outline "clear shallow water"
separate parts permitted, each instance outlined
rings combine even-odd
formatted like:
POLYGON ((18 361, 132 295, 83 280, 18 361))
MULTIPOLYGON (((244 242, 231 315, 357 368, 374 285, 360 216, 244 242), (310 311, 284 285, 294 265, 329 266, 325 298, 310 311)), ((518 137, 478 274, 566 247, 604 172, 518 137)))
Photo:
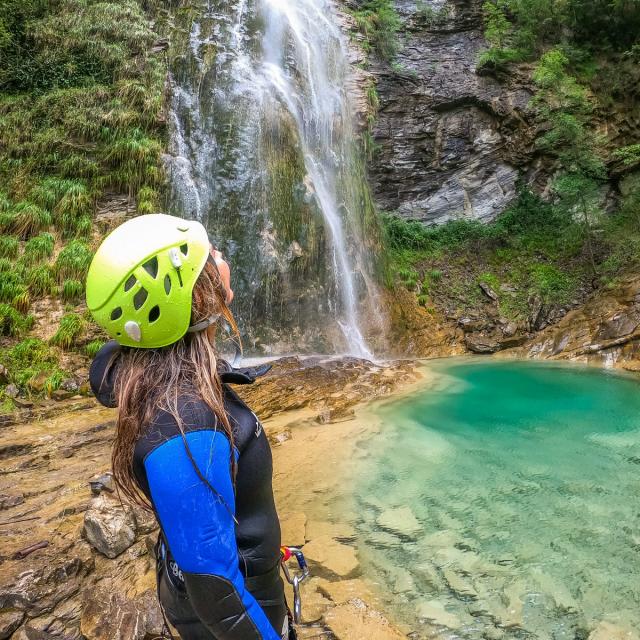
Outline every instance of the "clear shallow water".
POLYGON ((429 368, 437 374, 435 386, 378 407, 372 417, 383 425, 378 434, 363 444, 350 512, 356 528, 363 573, 379 581, 389 608, 423 635, 451 638, 583 638, 602 619, 634 629, 640 629, 640 384, 634 379, 597 370, 544 364, 482 361, 478 363, 435 364, 429 368))

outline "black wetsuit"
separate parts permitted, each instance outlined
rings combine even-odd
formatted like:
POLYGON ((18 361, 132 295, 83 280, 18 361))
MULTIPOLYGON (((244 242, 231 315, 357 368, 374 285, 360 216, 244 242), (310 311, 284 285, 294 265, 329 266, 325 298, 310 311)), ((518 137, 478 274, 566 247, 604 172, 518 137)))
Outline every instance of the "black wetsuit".
MULTIPOLYGON (((272 489, 272 458, 268 441, 257 417, 224 382, 251 382, 250 378, 230 372, 222 372, 224 403, 234 431, 237 468, 235 487, 232 478, 230 442, 206 404, 199 399, 185 398, 178 404, 185 434, 183 438, 173 417, 161 410, 150 425, 146 425, 134 451, 134 473, 139 486, 152 503, 161 529, 158 551, 158 587, 160 600, 169 619, 184 640, 278 640, 289 637, 283 583, 279 573, 280 547, 280 530, 272 489), (211 486, 202 481, 194 467, 193 461, 211 486), (185 439, 193 460, 188 456, 185 439)), ((91 385, 99 401, 106 406, 114 407, 113 382, 120 346, 109 341, 96 356, 90 371, 91 385)))

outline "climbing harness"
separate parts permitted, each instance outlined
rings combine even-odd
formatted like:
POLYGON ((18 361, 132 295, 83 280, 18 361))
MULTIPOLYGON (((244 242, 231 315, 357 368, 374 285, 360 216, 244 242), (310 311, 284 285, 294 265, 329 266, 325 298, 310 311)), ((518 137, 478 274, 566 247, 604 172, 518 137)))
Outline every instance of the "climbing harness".
POLYGON ((292 585, 294 594, 294 622, 299 625, 302 618, 301 614, 302 606, 302 602, 300 592, 300 584, 311 574, 301 549, 296 547, 281 546, 281 568, 288 583, 292 585), (287 563, 293 556, 296 559, 301 573, 293 574, 290 571, 287 563))

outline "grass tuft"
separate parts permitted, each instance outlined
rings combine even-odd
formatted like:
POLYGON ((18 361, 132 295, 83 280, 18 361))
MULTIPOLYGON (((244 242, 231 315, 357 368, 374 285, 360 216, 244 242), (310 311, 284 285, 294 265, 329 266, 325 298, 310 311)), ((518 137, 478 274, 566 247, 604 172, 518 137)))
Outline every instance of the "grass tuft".
POLYGON ((92 259, 93 255, 87 244, 79 240, 73 240, 60 252, 55 264, 55 272, 59 283, 63 283, 66 279, 80 280, 84 280, 92 259))
POLYGON ((56 333, 50 340, 50 344, 61 348, 67 350, 76 345, 79 337, 83 334, 86 322, 82 316, 76 313, 67 313, 62 318, 58 329, 56 333))

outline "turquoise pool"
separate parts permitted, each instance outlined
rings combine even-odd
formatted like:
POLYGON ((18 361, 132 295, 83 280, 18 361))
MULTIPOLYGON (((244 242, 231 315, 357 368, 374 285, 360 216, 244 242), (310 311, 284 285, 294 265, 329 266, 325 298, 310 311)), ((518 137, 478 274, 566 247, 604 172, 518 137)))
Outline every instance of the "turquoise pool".
POLYGON ((490 362, 481 360, 430 364, 435 381, 412 395, 388 402, 372 412, 383 428, 363 444, 351 506, 363 572, 377 581, 390 609, 423 637, 584 639, 601 620, 632 629, 640 629, 640 384, 633 378, 601 370, 525 362, 490 362))

